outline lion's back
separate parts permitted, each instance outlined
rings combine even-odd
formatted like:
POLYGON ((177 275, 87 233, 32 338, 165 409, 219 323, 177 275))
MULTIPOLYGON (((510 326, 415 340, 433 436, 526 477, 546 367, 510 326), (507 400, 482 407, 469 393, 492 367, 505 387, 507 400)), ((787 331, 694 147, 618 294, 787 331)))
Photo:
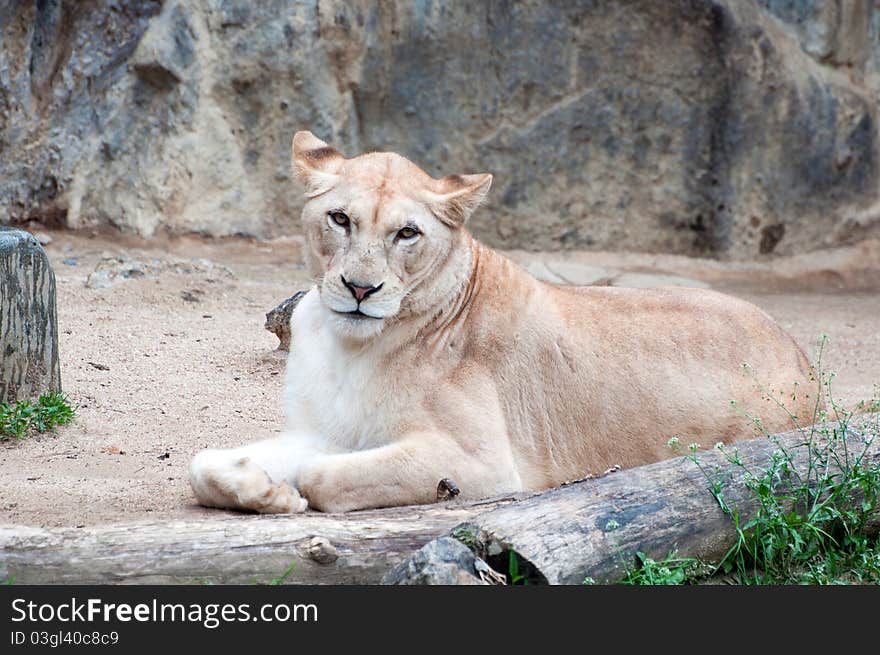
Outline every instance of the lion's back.
POLYGON ((817 389, 812 388, 810 363, 798 345, 770 316, 749 302, 711 290, 677 287, 638 289, 603 287, 561 287, 522 277, 506 293, 495 275, 491 298, 484 302, 481 339, 484 344, 490 334, 493 347, 481 349, 477 357, 492 371, 515 448, 523 459, 521 466, 549 485, 586 472, 598 472, 616 464, 634 466, 671 456, 665 442, 672 436, 690 436, 699 442, 729 441, 754 435, 753 426, 743 413, 763 417, 765 428, 775 431, 794 428, 789 413, 803 416, 814 408, 817 389))

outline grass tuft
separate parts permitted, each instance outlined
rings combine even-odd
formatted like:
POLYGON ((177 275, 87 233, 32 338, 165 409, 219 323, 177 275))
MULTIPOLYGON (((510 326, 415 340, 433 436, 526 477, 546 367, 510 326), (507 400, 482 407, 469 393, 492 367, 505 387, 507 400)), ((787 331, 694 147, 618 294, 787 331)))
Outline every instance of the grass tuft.
POLYGON ((662 560, 657 561, 640 552, 636 552, 636 561, 635 566, 627 567, 625 577, 619 584, 633 586, 680 585, 694 584, 714 573, 714 567, 694 558, 686 558, 677 557, 676 551, 672 551, 662 560))
POLYGON ((793 452, 780 446, 766 470, 747 470, 735 452, 720 448, 728 461, 741 469, 746 486, 757 505, 755 517, 744 521, 737 507, 726 502, 722 484, 705 471, 713 493, 721 508, 732 520, 737 536, 736 542, 718 564, 717 570, 731 576, 737 583, 747 585, 880 583, 880 551, 876 534, 869 537, 869 525, 880 513, 880 467, 869 462, 865 456, 878 433, 877 426, 859 432, 864 438, 855 453, 846 448, 852 416, 835 407, 840 422, 836 425, 825 423, 809 428, 805 443, 798 447, 808 449, 807 471, 798 471, 793 464, 793 452))
MULTIPOLYGON (((880 584, 880 545, 875 527, 880 515, 880 466, 866 455, 880 432, 880 398, 858 404, 857 411, 872 413, 856 426, 852 423, 854 413, 841 407, 834 399, 830 386, 835 374, 822 372, 821 356, 828 337, 821 338, 815 380, 820 388, 810 426, 801 426, 791 414, 792 424, 804 434, 804 443, 786 449, 774 436, 761 431, 778 446, 766 468, 746 467, 735 448, 720 443, 715 446, 739 472, 757 512, 749 520, 724 496, 725 483, 718 469, 702 464, 695 447, 685 456, 698 466, 709 483, 709 491, 733 524, 737 540, 720 561, 710 567, 710 577, 741 585, 838 584, 880 584), (795 466, 795 456, 806 449, 807 467, 795 466), (820 410, 819 397, 824 397, 830 411, 820 410)), ((673 552, 659 563, 638 552, 635 566, 627 567, 623 584, 686 584, 705 575, 705 564, 689 558, 677 558, 673 552)), ((673 437, 668 445, 678 450, 680 440, 673 437)), ((762 429, 760 419, 749 416, 757 429, 762 429)))
POLYGON ((0 403, 0 440, 11 438, 22 439, 34 433, 54 430, 57 426, 69 424, 76 416, 75 410, 64 395, 59 393, 42 394, 36 403, 28 401, 21 401, 6 403, 0 403))

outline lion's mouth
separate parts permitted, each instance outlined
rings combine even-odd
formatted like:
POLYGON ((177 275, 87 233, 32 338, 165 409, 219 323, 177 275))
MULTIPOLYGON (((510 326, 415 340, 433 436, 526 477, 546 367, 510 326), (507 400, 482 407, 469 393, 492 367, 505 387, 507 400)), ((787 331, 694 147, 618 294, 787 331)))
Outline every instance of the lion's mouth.
POLYGON ((363 313, 359 308, 354 310, 348 311, 341 311, 333 310, 336 314, 357 320, 368 319, 376 320, 380 320, 380 318, 363 313))

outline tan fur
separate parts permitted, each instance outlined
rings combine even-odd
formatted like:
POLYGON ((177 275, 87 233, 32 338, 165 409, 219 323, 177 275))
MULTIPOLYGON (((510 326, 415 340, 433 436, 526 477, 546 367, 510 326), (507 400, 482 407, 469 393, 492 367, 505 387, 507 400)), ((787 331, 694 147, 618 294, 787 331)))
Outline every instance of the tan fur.
POLYGON ((191 472, 192 486, 202 504, 268 511, 300 511, 306 504, 328 512, 433 501, 439 479, 452 477, 466 497, 476 498, 505 492, 543 489, 618 465, 629 468, 671 456, 669 438, 709 445, 753 436, 754 427, 744 414, 761 417, 766 431, 781 431, 811 420, 817 405, 811 366, 799 347, 770 317, 749 303, 711 291, 680 288, 641 290, 603 287, 562 287, 538 281, 505 257, 474 240, 462 225, 492 184, 490 175, 451 176, 436 181, 402 156, 373 152, 349 160, 309 133, 301 131, 294 139, 293 166, 307 187, 303 217, 308 264, 319 282, 294 311, 285 400, 288 422, 284 437, 228 451, 208 450, 195 457, 191 472), (358 307, 342 278, 364 286, 383 286, 359 304, 369 318, 337 313, 358 307), (412 244, 399 241, 399 229, 416 224, 422 233, 412 244), (352 219, 349 231, 341 230, 328 215, 339 210, 352 219))

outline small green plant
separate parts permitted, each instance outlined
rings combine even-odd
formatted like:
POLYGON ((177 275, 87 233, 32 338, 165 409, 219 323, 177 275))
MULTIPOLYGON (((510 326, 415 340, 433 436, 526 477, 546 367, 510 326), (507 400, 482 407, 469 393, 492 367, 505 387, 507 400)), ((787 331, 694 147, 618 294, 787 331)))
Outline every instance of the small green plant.
POLYGON ((626 575, 620 584, 636 586, 672 585, 692 584, 709 576, 715 568, 694 558, 683 558, 677 557, 676 552, 672 551, 662 560, 657 561, 641 552, 636 552, 636 566, 626 568, 626 575))
POLYGON ((75 410, 64 395, 59 393, 42 394, 35 404, 28 401, 19 401, 11 403, 0 403, 0 439, 13 438, 24 438, 34 432, 44 432, 53 430, 58 426, 70 423, 75 417, 75 410))
MULTIPOLYGON (((786 447, 774 436, 766 435, 777 447, 766 470, 746 465, 735 448, 729 448, 720 443, 715 446, 740 473, 756 509, 752 518, 745 519, 737 506, 728 502, 718 470, 711 470, 703 464, 693 449, 688 457, 699 467, 710 483, 710 489, 722 509, 732 520, 738 538, 716 568, 740 584, 815 584, 880 583, 880 548, 876 537, 869 537, 867 528, 880 510, 880 467, 866 456, 880 430, 880 400, 860 404, 860 409, 876 413, 856 430, 852 425, 853 414, 836 403, 830 390, 834 375, 821 372, 821 355, 828 337, 822 337, 817 364, 817 380, 824 394, 818 393, 810 427, 803 427, 790 415, 795 426, 804 436, 803 444, 786 447), (832 413, 821 411, 819 398, 823 395, 832 413)), ((761 427, 759 419, 752 419, 757 427, 761 427)))
POLYGON ((288 577, 292 574, 296 566, 296 562, 294 560, 281 575, 268 583, 267 584, 271 586, 278 586, 284 583, 288 577))
POLYGON ((268 586, 281 586, 292 573, 296 567, 296 561, 293 561, 280 576, 268 581, 261 581, 255 578, 253 579, 252 583, 253 585, 268 586))
POLYGON ((453 529, 451 533, 451 536, 472 550, 474 550, 477 542, 476 535, 473 529, 464 525, 460 525, 453 529))
POLYGON ((525 575, 520 572, 519 562, 516 554, 512 549, 509 553, 508 580, 508 585, 528 585, 528 581, 525 575))

